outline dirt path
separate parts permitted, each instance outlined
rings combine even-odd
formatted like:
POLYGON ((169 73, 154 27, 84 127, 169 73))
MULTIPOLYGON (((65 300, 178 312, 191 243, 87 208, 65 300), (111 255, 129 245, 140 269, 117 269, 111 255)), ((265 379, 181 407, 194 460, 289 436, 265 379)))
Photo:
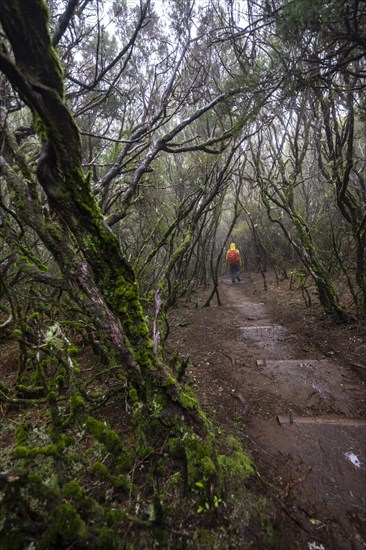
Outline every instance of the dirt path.
POLYGON ((196 307, 176 310, 172 317, 172 335, 169 345, 173 349, 190 354, 193 364, 189 375, 205 409, 221 428, 242 438, 253 457, 263 480, 263 487, 276 504, 280 549, 339 550, 366 549, 366 441, 365 370, 350 367, 319 351, 320 346, 310 346, 297 327, 285 326, 275 322, 273 312, 253 296, 253 282, 250 276, 245 276, 244 282, 233 285, 224 280, 219 288, 223 307, 202 308, 199 298, 196 307))

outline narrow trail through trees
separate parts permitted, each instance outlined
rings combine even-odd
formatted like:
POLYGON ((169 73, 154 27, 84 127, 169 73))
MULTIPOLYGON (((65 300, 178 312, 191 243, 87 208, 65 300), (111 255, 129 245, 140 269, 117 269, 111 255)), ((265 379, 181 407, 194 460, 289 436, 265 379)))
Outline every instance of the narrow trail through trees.
POLYGON ((366 433, 365 374, 309 348, 301 334, 273 321, 271 313, 265 305, 255 299, 251 278, 248 274, 242 283, 232 285, 226 280, 221 281, 220 292, 223 307, 202 308, 199 300, 195 307, 176 310, 172 316, 173 333, 169 345, 191 355, 192 367, 189 374, 203 405, 220 429, 240 435, 251 452, 265 491, 273 500, 277 510, 276 517, 280 549, 366 549, 366 433))

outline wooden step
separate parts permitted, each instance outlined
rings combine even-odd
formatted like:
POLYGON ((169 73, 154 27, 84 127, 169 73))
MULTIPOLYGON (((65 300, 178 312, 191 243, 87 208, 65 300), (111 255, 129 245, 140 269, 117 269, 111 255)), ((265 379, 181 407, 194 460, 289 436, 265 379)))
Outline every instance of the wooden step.
POLYGON ((280 425, 303 424, 315 424, 330 425, 353 426, 366 426, 366 419, 352 418, 331 416, 327 417, 315 417, 295 416, 290 414, 287 416, 278 415, 277 419, 280 425))

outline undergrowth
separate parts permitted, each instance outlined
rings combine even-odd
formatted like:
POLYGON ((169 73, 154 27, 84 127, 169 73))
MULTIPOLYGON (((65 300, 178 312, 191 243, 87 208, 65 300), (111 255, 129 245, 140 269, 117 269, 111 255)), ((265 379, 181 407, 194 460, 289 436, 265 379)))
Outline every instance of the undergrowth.
MULTIPOLYGON (((160 415, 159 403, 155 404, 148 427, 140 423, 141 404, 116 365, 107 365, 83 343, 78 349, 63 338, 63 331, 55 330, 41 354, 28 353, 20 346, 17 361, 22 367, 21 377, 16 369, 10 376, 6 356, 2 361, 0 368, 8 374, 1 388, 1 409, 3 417, 0 430, 1 457, 0 462, 0 547, 5 550, 64 548, 93 548, 97 549, 206 548, 212 549, 261 547, 272 548, 274 535, 268 528, 269 511, 265 502, 249 488, 248 479, 253 483, 255 470, 240 441, 231 436, 216 440, 214 427, 211 438, 202 442, 190 433, 181 431, 180 437, 168 437, 166 429, 158 429, 165 421, 160 415), (211 449, 216 448, 216 459, 211 449)), ((180 361, 176 356, 172 362, 172 377, 183 378, 187 360, 180 361)), ((187 394, 193 404, 195 399, 193 395, 187 394)))

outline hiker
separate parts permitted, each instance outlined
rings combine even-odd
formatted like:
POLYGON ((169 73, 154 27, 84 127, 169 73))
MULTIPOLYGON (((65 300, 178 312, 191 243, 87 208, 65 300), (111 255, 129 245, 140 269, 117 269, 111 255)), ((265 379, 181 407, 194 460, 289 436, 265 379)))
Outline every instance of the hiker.
POLYGON ((235 243, 231 243, 229 249, 226 254, 226 263, 229 268, 229 273, 231 278, 231 282, 234 283, 236 278, 240 282, 240 273, 241 259, 239 250, 236 247, 235 243))

